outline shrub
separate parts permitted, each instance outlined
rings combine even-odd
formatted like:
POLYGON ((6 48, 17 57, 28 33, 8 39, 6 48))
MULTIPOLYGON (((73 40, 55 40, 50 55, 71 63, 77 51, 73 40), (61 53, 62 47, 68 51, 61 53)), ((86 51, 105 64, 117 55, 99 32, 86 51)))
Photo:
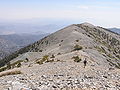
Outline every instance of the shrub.
POLYGON ((44 63, 43 62, 42 60, 39 60, 35 62, 40 65, 44 63))
POLYGON ((53 55, 49 58, 55 58, 55 56, 53 55))
POLYGON ((39 50, 39 52, 42 52, 42 50, 39 50))
POLYGON ((43 57, 41 60, 37 60, 36 63, 40 65, 44 63, 42 62, 46 62, 44 61, 48 62, 49 62, 49 61, 48 57, 50 56, 46 55, 44 56, 43 57))
POLYGON ((28 58, 25 59, 28 63, 29 59, 28 58))
POLYGON ((12 68, 21 66, 21 64, 20 66, 21 62, 25 61, 23 60, 19 60, 11 64, 12 68))
POLYGON ((74 59, 75 62, 80 62, 82 60, 78 57, 80 56, 73 56, 72 59, 74 59))
POLYGON ((54 62, 54 59, 50 59, 52 60, 48 60, 45 62, 54 62))
POLYGON ((74 46, 74 50, 79 50, 83 49, 82 46, 76 45, 74 46))
POLYGON ((9 61, 7 64, 7 69, 11 69, 11 65, 9 61))
POLYGON ((63 40, 60 41, 63 42, 63 40))
POLYGON ((21 67, 21 64, 20 61, 17 65, 17 67, 21 67))
POLYGON ((44 56, 43 56, 42 60, 44 61, 48 60, 48 57, 50 56, 46 55, 44 56))
POLYGON ((8 68, 6 67, 1 67, 0 70, 0 72, 4 71, 8 68))
POLYGON ((9 71, 5 71, 0 73, 0 77, 8 75, 12 75, 21 74, 23 73, 19 70, 7 70, 9 71))
POLYGON ((61 46, 61 44, 58 45, 61 46))
POLYGON ((76 42, 79 42, 79 40, 76 40, 76 42))
POLYGON ((56 54, 59 55, 61 55, 61 53, 56 54))

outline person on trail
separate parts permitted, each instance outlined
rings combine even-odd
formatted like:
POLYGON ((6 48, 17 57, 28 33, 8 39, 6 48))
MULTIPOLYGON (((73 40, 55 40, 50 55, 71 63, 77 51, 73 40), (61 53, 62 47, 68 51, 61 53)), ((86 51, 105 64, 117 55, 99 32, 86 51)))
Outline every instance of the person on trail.
POLYGON ((87 63, 86 57, 83 63, 84 63, 84 69, 87 63))

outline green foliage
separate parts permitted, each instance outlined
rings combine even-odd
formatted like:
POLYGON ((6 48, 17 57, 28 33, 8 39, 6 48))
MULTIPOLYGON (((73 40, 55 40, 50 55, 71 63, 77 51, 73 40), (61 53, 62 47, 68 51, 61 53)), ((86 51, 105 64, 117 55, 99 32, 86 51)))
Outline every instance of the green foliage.
POLYGON ((110 53, 106 55, 110 58, 115 58, 111 55, 113 54, 110 54, 110 53))
POLYGON ((17 65, 18 68, 21 67, 21 63, 20 61, 17 65))
POLYGON ((11 65, 9 61, 7 64, 7 69, 11 69, 11 65))
POLYGON ((82 50, 83 49, 82 46, 76 45, 74 47, 75 52, 77 50, 82 50))
POLYGON ((52 60, 48 60, 45 62, 54 62, 54 59, 50 59, 52 60))
POLYGON ((45 61, 48 62, 49 62, 49 61, 48 57, 50 56, 46 55, 44 56, 43 57, 41 60, 37 60, 36 63, 40 65, 44 63, 45 61))
POLYGON ((116 57, 120 59, 120 55, 116 55, 116 57))
POLYGON ((98 52, 105 53, 106 55, 106 52, 104 48, 102 47, 97 46, 94 48, 96 48, 98 52))
POLYGON ((118 68, 120 69, 120 63, 116 63, 118 64, 117 67, 118 68))
POLYGON ((82 59, 78 57, 80 56, 73 56, 72 59, 74 59, 75 62, 80 62, 81 60, 82 59))
POLYGON ((0 68, 0 72, 4 71, 8 68, 5 66, 0 68))
POLYGON ((40 65, 44 63, 43 62, 42 60, 37 60, 36 63, 40 65))
POLYGON ((0 74, 0 77, 8 75, 12 75, 21 74, 23 73, 19 70, 14 70, 12 71, 8 71, 0 74))
POLYGON ((46 55, 44 56, 43 56, 42 60, 44 61, 48 60, 48 57, 50 56, 46 55))
POLYGON ((7 63, 7 66, 2 67, 0 68, 0 72, 13 68, 17 67, 21 67, 21 62, 23 62, 23 60, 19 60, 15 62, 10 64, 10 62, 7 63))
POLYGON ((12 69, 13 68, 22 66, 21 65, 21 62, 25 61, 23 60, 19 60, 11 64, 12 69))

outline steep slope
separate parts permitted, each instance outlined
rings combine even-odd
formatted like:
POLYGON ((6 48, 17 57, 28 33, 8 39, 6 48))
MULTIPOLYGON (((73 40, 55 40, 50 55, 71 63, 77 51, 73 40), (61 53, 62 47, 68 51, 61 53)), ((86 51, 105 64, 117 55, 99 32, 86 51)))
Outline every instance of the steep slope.
POLYGON ((28 52, 41 52, 41 56, 48 55, 56 54, 54 55, 60 54, 64 54, 69 53, 73 51, 74 51, 76 45, 80 46, 84 49, 81 50, 89 55, 97 59, 95 61, 100 65, 114 65, 117 67, 119 67, 120 53, 120 36, 116 34, 109 32, 110 31, 101 27, 95 26, 92 25, 87 23, 82 23, 84 24, 75 24, 67 27, 48 36, 39 41, 38 41, 33 44, 21 49, 8 57, 9 58, 5 58, 6 62, 7 62, 18 56, 20 54, 28 52))
POLYGON ((10 54, 10 52, 18 50, 17 49, 17 48, 16 44, 15 44, 10 41, 0 38, 0 59, 1 59, 9 54, 10 54))
POLYGON ((21 35, 13 34, 11 35, 0 35, 0 59, 4 58, 4 57, 9 55, 9 54, 14 52, 15 51, 28 45, 42 38, 48 34, 33 35, 27 34, 21 35))
POLYGON ((8 57, 4 58, 0 63, 1 66, 5 65, 3 68, 7 67, 12 68, 19 67, 19 70, 23 73, 19 75, 14 75, 4 76, 5 75, 10 72, 9 70, 5 72, 4 71, 0 73, 1 77, 3 75, 0 79, 0 89, 11 89, 15 90, 20 89, 44 90, 63 90, 61 89, 70 90, 119 90, 120 88, 120 68, 120 55, 120 35, 113 33, 108 30, 104 28, 92 25, 88 23, 85 23, 81 24, 74 24, 60 30, 28 46, 17 51, 8 57), (86 58, 87 62, 86 67, 84 63, 84 62, 86 58), (5 64, 7 63, 8 65, 5 64))

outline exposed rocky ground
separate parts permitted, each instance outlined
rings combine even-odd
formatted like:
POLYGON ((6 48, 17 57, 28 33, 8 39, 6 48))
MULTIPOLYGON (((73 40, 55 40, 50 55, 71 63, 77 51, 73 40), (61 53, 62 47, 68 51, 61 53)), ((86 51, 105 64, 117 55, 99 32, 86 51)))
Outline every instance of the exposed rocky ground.
POLYGON ((118 69, 110 69, 102 67, 96 67, 89 64, 84 68, 83 67, 83 63, 69 62, 55 62, 49 63, 51 62, 40 65, 34 64, 33 66, 29 67, 22 67, 21 70, 23 73, 24 74, 17 75, 13 75, 5 76, 0 78, 0 86, 1 90, 120 90, 120 70, 118 69))
MULTIPOLYGON (((4 74, 4 76, 0 77, 0 88, 3 90, 57 90, 120 90, 120 36, 117 34, 110 32, 106 29, 102 28, 103 27, 94 26, 88 23, 83 23, 85 24, 79 24, 71 25, 46 37, 41 40, 36 42, 33 44, 21 49, 10 56, 2 60, 10 61, 9 64, 8 64, 1 68, 5 68, 9 72, 8 68, 12 70, 13 69, 17 67, 22 73, 23 74, 14 75, 10 75, 4 74), (83 63, 85 59, 87 60, 87 64, 85 68, 84 67, 84 63, 83 63)), ((0 73, 6 73, 6 71, 4 71, 0 73)))

